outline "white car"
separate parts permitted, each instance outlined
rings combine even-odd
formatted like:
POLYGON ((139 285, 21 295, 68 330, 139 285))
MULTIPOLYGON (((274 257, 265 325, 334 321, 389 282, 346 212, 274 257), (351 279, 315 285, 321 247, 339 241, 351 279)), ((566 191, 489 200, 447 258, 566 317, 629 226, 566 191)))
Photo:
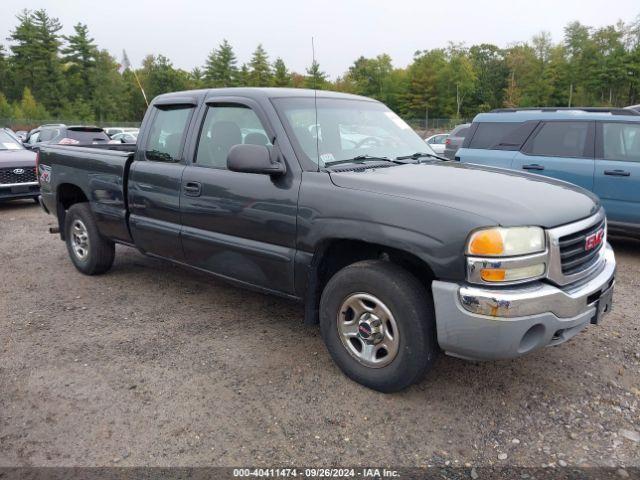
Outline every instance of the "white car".
POLYGON ((139 128, 131 127, 107 127, 105 128, 104 129, 105 133, 111 138, 115 135, 123 133, 133 133, 138 134, 139 130, 139 128))
POLYGON ((448 134, 435 134, 425 139, 425 141, 432 149, 435 153, 439 155, 443 155, 445 148, 445 144, 448 134))

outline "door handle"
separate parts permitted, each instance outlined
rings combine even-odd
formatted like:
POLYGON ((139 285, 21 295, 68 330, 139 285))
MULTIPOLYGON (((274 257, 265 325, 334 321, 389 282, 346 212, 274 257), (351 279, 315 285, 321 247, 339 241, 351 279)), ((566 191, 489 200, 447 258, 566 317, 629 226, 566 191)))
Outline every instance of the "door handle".
POLYGON ((628 171, 620 170, 621 169, 618 169, 614 170, 605 170, 604 173, 606 175, 613 176, 628 177, 632 174, 628 171))
POLYGON ((200 196, 201 194, 201 183, 197 182, 187 182, 184 186, 184 191, 185 195, 190 196, 200 196))
POLYGON ((522 169, 526 170, 537 171, 542 171, 546 168, 544 166, 537 164, 527 164, 522 166, 522 169))

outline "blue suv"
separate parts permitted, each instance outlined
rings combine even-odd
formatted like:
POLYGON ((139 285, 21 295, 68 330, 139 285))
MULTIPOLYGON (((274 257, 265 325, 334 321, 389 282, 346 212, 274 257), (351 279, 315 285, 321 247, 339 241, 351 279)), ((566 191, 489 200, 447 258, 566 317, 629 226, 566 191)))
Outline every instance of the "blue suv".
POLYGON ((640 113, 630 109, 584 108, 533 108, 529 109, 500 109, 477 115, 473 121, 462 147, 456 154, 456 159, 462 162, 520 170, 552 177, 578 185, 597 194, 604 205, 610 230, 626 233, 640 234, 640 113))

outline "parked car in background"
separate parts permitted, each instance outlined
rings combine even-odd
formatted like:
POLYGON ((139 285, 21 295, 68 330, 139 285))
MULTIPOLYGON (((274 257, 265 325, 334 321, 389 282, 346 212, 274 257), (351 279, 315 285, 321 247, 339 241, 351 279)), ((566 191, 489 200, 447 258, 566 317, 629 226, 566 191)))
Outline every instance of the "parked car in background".
POLYGON ((33 147, 39 142, 40 134, 43 129, 64 127, 67 125, 61 124, 44 124, 29 131, 24 142, 23 143, 29 148, 33 147))
POLYGON ((111 135, 111 140, 114 141, 122 143, 126 143, 135 144, 137 141, 137 133, 128 133, 124 132, 126 133, 119 133, 112 136, 111 135))
POLYGON ((108 127, 104 128, 105 133, 111 138, 116 135, 118 134, 127 133, 136 134, 136 136, 139 132, 139 128, 131 127, 108 127))
POLYGON ((36 167, 36 154, 26 149, 21 142, 7 132, 3 128, 0 132, 0 201, 22 198, 32 198, 37 199, 40 192, 35 169, 36 167))
POLYGON ((28 132, 24 130, 19 130, 15 132, 18 137, 21 141, 21 142, 25 142, 28 134, 28 132))
POLYGON ((469 128, 471 124, 466 123, 456 126, 449 134, 445 142, 444 157, 454 161, 456 153, 462 145, 469 128))
POLYGON ((477 115, 474 119, 464 144, 457 154, 461 162, 522 170, 563 180, 580 186, 597 194, 601 199, 607 215, 609 227, 612 231, 640 234, 640 113, 630 109, 584 108, 540 108, 536 109, 503 109, 477 115))
POLYGON ((64 145, 93 144, 105 144, 111 141, 102 128, 93 126, 43 126, 31 132, 27 143, 31 149, 46 144, 60 144, 64 145))
POLYGON ((638 112, 639 114, 640 112, 640 104, 636 105, 632 105, 625 108, 630 109, 638 112))
POLYGON ((445 142, 449 135, 450 134, 436 134, 429 137, 424 140, 431 148, 435 153, 439 155, 443 155, 445 148, 445 142))
POLYGON ((19 135, 10 128, 6 127, 1 129, 8 134, 13 138, 19 142, 22 143, 22 139, 18 136, 19 135))

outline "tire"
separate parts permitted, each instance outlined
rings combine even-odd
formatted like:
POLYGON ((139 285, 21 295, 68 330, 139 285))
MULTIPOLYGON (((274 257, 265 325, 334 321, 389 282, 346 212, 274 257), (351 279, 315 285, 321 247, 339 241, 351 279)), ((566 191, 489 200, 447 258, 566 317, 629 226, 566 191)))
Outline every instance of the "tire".
POLYGON ((32 198, 36 204, 37 205, 39 205, 39 198, 37 197, 32 197, 32 198))
POLYGON ((88 203, 78 203, 71 206, 66 214, 64 228, 67 249, 72 262, 79 271, 87 275, 96 275, 104 273, 110 269, 113 263, 115 254, 115 244, 105 238, 99 233, 95 220, 88 203))
POLYGON ((353 380, 372 389, 387 393, 399 391, 420 380, 433 365, 439 351, 436 340, 435 317, 431 294, 413 275, 393 263, 376 260, 367 260, 350 265, 337 272, 325 286, 320 303, 320 328, 323 339, 332 358, 344 373, 353 380), (343 335, 340 328, 349 333, 343 335), (372 340, 380 342, 373 346, 372 340), (377 314, 373 317, 366 315, 372 313, 377 314), (384 328, 380 332, 380 322, 384 328), (362 351, 357 351, 359 343, 362 351), (373 356, 367 354, 377 351, 373 356), (367 307, 360 311, 360 306, 367 307))

